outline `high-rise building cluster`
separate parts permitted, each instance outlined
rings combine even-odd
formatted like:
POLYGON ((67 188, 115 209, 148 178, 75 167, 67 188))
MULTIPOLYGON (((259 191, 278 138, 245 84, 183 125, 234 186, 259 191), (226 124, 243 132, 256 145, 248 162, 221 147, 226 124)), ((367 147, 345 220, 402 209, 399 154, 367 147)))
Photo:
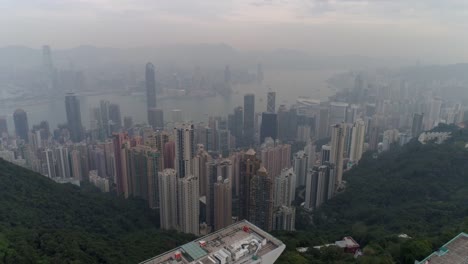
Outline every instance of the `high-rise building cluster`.
MULTIPOLYGON (((293 105, 276 104, 277 94, 270 89, 266 95, 266 112, 256 112, 256 94, 244 94, 242 106, 235 107, 227 117, 213 114, 204 122, 185 122, 181 110, 173 109, 171 113, 171 123, 164 123, 164 112, 156 105, 156 97, 162 90, 153 64, 147 63, 145 70, 146 105, 147 109, 146 124, 134 123, 132 117, 123 115, 118 104, 103 100, 90 111, 90 124, 83 125, 79 94, 67 93, 65 97, 66 122, 51 130, 47 121, 29 126, 27 112, 18 108, 13 114, 14 130, 8 129, 7 117, 0 117, 0 157, 38 172, 58 182, 73 182, 88 181, 104 192, 111 192, 124 197, 137 197, 146 201, 149 208, 159 211, 161 228, 199 235, 220 230, 238 221, 246 220, 266 231, 295 229, 296 207, 303 203, 304 209, 315 210, 346 187, 346 171, 359 163, 367 151, 386 151, 398 144, 404 144, 440 123, 455 124, 464 120, 464 107, 412 88, 403 82, 398 86, 384 89, 371 85, 363 75, 356 77, 355 85, 347 91, 339 92, 325 102, 300 97, 293 105)), ((224 72, 224 83, 230 87, 232 82, 230 69, 228 65, 224 72)), ((44 49, 44 66, 50 68, 48 50, 44 49)), ((263 79, 263 70, 259 64, 257 76, 260 83, 263 79)))

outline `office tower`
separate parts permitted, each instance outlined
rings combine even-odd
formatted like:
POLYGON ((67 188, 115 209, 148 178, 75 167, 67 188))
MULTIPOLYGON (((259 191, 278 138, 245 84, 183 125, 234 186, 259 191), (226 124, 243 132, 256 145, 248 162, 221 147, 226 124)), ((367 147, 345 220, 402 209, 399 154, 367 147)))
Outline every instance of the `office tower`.
POLYGON ((243 117, 244 129, 243 133, 244 139, 244 145, 247 146, 251 146, 254 144, 255 130, 255 95, 253 94, 248 94, 244 95, 244 119, 243 117))
POLYGON ((216 197, 214 190, 214 184, 218 181, 218 177, 222 177, 221 178, 223 182, 226 178, 230 184, 232 180, 232 162, 228 159, 216 159, 218 160, 213 160, 207 163, 206 164, 207 181, 206 182, 206 194, 207 216, 207 225, 214 227, 214 218, 216 213, 215 202, 216 197))
POLYGON ((261 167, 255 174, 251 179, 250 187, 249 212, 249 221, 261 228, 265 230, 272 231, 273 209, 273 205, 274 201, 273 194, 273 180, 269 177, 265 167, 261 167))
POLYGON ((199 188, 200 196, 206 196, 207 194, 208 182, 209 174, 207 168, 207 164, 212 162, 211 161, 211 157, 208 153, 204 148, 203 145, 198 145, 198 149, 196 155, 194 159, 194 175, 199 177, 199 184, 200 184, 199 188))
POLYGON ((174 128, 175 146, 175 167, 179 178, 182 178, 192 174, 192 159, 194 158, 195 154, 194 133, 193 124, 182 124, 174 128))
POLYGON ((326 138, 329 134, 329 129, 330 125, 329 120, 329 108, 325 107, 321 107, 319 111, 319 114, 317 119, 316 120, 316 131, 317 139, 321 139, 326 138))
POLYGON ((145 78, 147 102, 148 119, 148 123, 150 123, 149 116, 149 109, 154 108, 156 108, 156 89, 155 70, 154 65, 151 63, 147 63, 146 66, 145 74, 145 78))
POLYGON ((166 169, 158 173, 159 183, 159 188, 160 210, 160 225, 161 229, 169 230, 174 229, 178 229, 178 216, 177 207, 178 209, 177 200, 177 177, 175 169, 166 169))
POLYGON ((243 132, 243 126, 244 128, 243 119, 244 117, 243 108, 239 106, 234 109, 234 112, 231 123, 229 125, 230 130, 232 135, 235 137, 236 141, 236 146, 238 147, 242 146, 243 132))
POLYGON ((261 164, 261 160, 256 157, 256 153, 253 149, 249 149, 243 156, 240 162, 240 171, 239 176, 240 174, 239 185, 239 200, 238 213, 239 219, 249 219, 250 195, 250 188, 251 180, 260 168, 261 164))
POLYGON ((281 173, 275 178, 275 196, 274 194, 275 201, 274 206, 276 207, 287 206, 291 206, 293 201, 295 200, 296 179, 296 175, 292 167, 288 169, 283 169, 281 173))
POLYGON ((339 124, 346 121, 346 116, 348 105, 348 103, 338 102, 331 102, 330 105, 329 120, 329 124, 332 125, 339 124))
MULTIPOLYGON (((81 172, 81 176, 82 180, 88 180, 89 173, 90 169, 89 155, 88 150, 86 143, 78 143, 80 144, 75 144, 74 147, 79 153, 80 157, 81 172)), ((116 182, 114 178, 114 182, 116 182)))
POLYGON ((18 109, 14 112, 13 116, 15 128, 15 130, 17 137, 18 137, 26 142, 30 141, 29 140, 29 135, 28 137, 29 132, 29 128, 27 116, 26 112, 22 109, 18 109))
POLYGON ((290 130, 289 123, 289 114, 287 109, 285 105, 280 105, 278 109, 277 115, 278 121, 278 139, 284 142, 288 141, 289 128, 290 130))
POLYGON ((173 124, 174 123, 180 123, 184 122, 183 114, 182 110, 178 109, 173 109, 171 112, 171 116, 173 124))
POLYGON ((365 124, 363 120, 359 119, 354 124, 352 130, 352 136, 350 153, 349 157, 351 162, 356 163, 361 159, 364 149, 365 128, 365 124))
POLYGON ((295 214, 296 210, 295 207, 287 206, 279 206, 281 207, 276 208, 273 214, 273 230, 295 231, 295 214))
POLYGON ((277 116, 275 113, 265 112, 263 113, 262 114, 262 119, 260 133, 260 143, 264 142, 265 138, 269 137, 276 141, 277 137, 277 131, 278 127, 277 120, 277 116))
POLYGON ((265 145, 261 147, 260 151, 260 155, 262 164, 268 172, 269 176, 273 178, 273 179, 281 173, 283 169, 291 168, 291 146, 287 144, 280 144, 278 145, 265 145))
POLYGON ((214 185, 213 189, 214 195, 214 204, 213 208, 214 213, 213 220, 214 231, 224 228, 228 226, 232 223, 232 193, 231 184, 229 179, 225 179, 224 180, 222 176, 218 176, 217 181, 214 185))
POLYGON ((177 180, 177 194, 178 220, 180 231, 186 233, 190 233, 195 235, 199 235, 199 214, 200 210, 199 193, 199 185, 198 178, 192 175, 188 175, 184 178, 180 178, 180 174, 177 180))
POLYGON ((65 98, 65 102, 67 119, 67 124, 70 134, 71 140, 74 142, 81 142, 84 138, 84 133, 82 125, 81 116, 80 105, 78 97, 73 93, 67 93, 65 98))
POLYGON ((423 113, 419 114, 420 113, 414 113, 412 123, 411 133, 412 137, 418 137, 421 133, 423 130, 423 123, 424 115, 423 113))
POLYGON ((150 208, 159 208, 159 197, 158 193, 159 189, 158 184, 158 175, 159 153, 154 149, 148 146, 138 145, 127 150, 128 164, 127 168, 129 195, 147 200, 150 208))
POLYGON ((276 99, 276 92, 274 92, 270 90, 267 95, 267 112, 270 113, 275 113, 276 109, 275 105, 276 99))
POLYGON ((308 158, 307 154, 303 151, 300 151, 293 155, 295 156, 294 157, 293 166, 294 172, 296 176, 296 188, 300 186, 304 186, 306 181, 306 176, 308 168, 308 158))
POLYGON ((62 178, 69 178, 71 177, 70 173, 70 169, 69 156, 68 148, 66 147, 59 146, 54 150, 56 159, 57 169, 57 177, 62 178))
POLYGON ((111 127, 110 132, 116 132, 122 128, 122 119, 120 110, 120 106, 117 104, 109 104, 108 113, 109 111, 109 119, 111 122, 111 127))
POLYGON ((0 138, 4 137, 8 135, 8 131, 7 120, 5 116, 0 116, 0 138))
POLYGON ((115 172, 116 178, 116 182, 115 180, 117 194, 120 195, 124 194, 126 198, 128 195, 127 172, 127 166, 126 145, 128 144, 129 140, 128 134, 124 133, 113 134, 114 153, 115 157, 115 166, 116 170, 115 172))
POLYGON ((164 113, 162 109, 153 108, 149 108, 148 111, 148 121, 150 126, 154 129, 159 130, 163 130, 164 128, 164 113))
POLYGON ((348 108, 347 110, 346 117, 346 123, 353 123, 358 120, 359 117, 360 119, 360 110, 361 112, 360 106, 355 104, 351 104, 348 108))
POLYGON ((133 121, 132 117, 128 116, 125 116, 124 119, 124 127, 126 130, 130 129, 133 125, 133 121))
POLYGON ((332 126, 331 135, 332 135, 331 140, 331 144, 330 163, 335 164, 336 178, 336 184, 338 188, 342 183, 343 169, 344 149, 346 126, 343 122, 340 124, 336 124, 332 126))

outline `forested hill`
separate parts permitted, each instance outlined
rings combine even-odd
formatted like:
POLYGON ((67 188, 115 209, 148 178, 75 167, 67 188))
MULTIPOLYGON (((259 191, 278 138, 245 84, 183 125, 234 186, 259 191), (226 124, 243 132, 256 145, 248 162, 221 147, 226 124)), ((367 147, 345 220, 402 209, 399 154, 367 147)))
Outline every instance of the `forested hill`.
POLYGON ((468 140, 468 131, 446 126, 437 129, 439 131, 452 131, 452 138, 442 145, 431 143, 423 145, 415 140, 403 147, 381 154, 377 158, 369 153, 361 160, 360 164, 344 175, 347 182, 347 190, 328 202, 313 215, 313 224, 307 224, 307 215, 302 213, 296 226, 303 229, 296 233, 282 233, 277 235, 287 244, 287 251, 281 259, 282 263, 413 263, 415 259, 421 259, 462 231, 468 232, 468 149, 464 148, 468 140), (364 248, 365 257, 355 260, 351 257, 331 249, 321 253, 312 249, 306 254, 298 254, 294 247, 301 246, 309 247, 331 242, 349 235, 353 236, 364 248), (403 233, 408 234, 413 239, 401 239, 396 236, 403 233))
POLYGON ((67 184, 58 184, 38 174, 6 162, 0 159, 0 263, 136 263, 156 255, 192 239, 190 235, 157 231, 158 216, 150 210, 142 200, 125 199, 102 193, 90 186, 80 188, 67 184))

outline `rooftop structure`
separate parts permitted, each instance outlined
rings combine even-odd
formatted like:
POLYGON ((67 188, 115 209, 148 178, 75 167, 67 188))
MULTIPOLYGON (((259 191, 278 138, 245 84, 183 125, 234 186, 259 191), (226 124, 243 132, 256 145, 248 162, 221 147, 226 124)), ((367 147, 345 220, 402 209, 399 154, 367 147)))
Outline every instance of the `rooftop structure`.
POLYGON ((468 234, 464 233, 461 233, 444 245, 437 251, 433 253, 427 257, 424 260, 414 263, 419 264, 424 264, 428 263, 433 264, 463 264, 468 262, 468 234))
POLYGON ((167 252, 141 263, 144 264, 214 264, 218 263, 225 264, 247 264, 274 263, 286 247, 283 243, 259 228, 245 220, 236 223, 227 227, 167 252))

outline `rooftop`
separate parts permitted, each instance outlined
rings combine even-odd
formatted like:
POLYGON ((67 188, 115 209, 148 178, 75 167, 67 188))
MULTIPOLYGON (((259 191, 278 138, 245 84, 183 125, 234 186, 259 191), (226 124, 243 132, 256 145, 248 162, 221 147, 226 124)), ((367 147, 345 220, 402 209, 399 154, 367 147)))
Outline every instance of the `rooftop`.
POLYGON ((460 234, 441 247, 439 250, 433 253, 423 260, 415 263, 424 264, 428 263, 433 264, 463 264, 468 263, 468 234, 464 233, 460 233, 460 234))
POLYGON ((273 263, 276 259, 281 254, 285 247, 283 243, 259 228, 249 222, 244 220, 186 244, 141 263, 144 264, 204 264, 227 263, 237 264, 240 263, 273 263))

